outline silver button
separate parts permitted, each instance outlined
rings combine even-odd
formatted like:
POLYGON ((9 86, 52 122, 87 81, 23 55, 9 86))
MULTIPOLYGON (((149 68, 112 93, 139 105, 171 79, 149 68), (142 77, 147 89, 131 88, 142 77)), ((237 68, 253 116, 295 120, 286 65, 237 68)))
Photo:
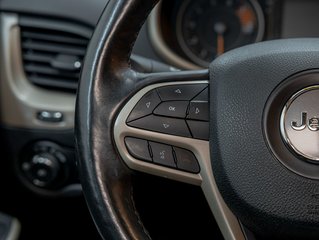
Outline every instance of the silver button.
POLYGON ((48 122, 55 123, 62 122, 63 120, 63 114, 61 112, 49 111, 39 111, 37 115, 37 119, 44 122, 48 122))

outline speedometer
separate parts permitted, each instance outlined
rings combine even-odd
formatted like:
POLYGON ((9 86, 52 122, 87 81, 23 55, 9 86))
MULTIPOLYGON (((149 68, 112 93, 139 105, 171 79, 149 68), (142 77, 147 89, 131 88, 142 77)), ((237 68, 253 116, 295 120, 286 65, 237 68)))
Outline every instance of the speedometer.
POLYGON ((256 0, 187 0, 182 4, 177 16, 177 38, 181 48, 187 57, 199 66, 206 67, 217 57, 227 51, 244 45, 262 40, 265 28, 264 23, 264 19, 262 10, 259 4, 256 0))

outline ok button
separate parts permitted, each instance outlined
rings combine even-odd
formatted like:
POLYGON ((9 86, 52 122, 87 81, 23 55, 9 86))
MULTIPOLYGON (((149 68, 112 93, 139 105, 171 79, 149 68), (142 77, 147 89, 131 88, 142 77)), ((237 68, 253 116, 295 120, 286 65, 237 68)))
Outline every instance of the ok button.
POLYGON ((154 111, 154 114, 163 116, 179 118, 185 118, 186 116, 186 114, 189 103, 188 101, 169 101, 161 103, 154 111))

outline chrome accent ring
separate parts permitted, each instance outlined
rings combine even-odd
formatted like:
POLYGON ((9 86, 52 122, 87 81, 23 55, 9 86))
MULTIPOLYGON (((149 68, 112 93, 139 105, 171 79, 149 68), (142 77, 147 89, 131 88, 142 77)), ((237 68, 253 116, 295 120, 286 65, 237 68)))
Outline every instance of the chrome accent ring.
POLYGON ((315 101, 312 106, 310 101, 313 100, 315 95, 314 91, 316 91, 319 99, 319 85, 315 85, 303 89, 294 94, 288 101, 284 107, 281 114, 280 119, 280 129, 282 137, 291 150, 295 152, 298 156, 305 160, 315 163, 319 164, 319 145, 317 146, 317 141, 319 144, 319 106, 316 112, 316 107, 317 103, 315 101), (318 125, 315 129, 315 125, 311 125, 311 120, 318 120, 318 125), (300 109, 302 104, 304 109, 300 109))

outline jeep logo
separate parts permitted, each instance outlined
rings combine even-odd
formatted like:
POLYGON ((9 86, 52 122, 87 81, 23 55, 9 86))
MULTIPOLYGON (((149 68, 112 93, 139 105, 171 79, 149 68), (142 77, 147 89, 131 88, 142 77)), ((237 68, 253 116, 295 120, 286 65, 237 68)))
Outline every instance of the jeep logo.
POLYGON ((300 125, 297 121, 292 121, 291 124, 291 126, 294 130, 299 131, 304 130, 306 127, 307 126, 309 130, 314 131, 319 131, 319 117, 314 116, 307 121, 307 112, 302 112, 301 115, 301 121, 300 125))

